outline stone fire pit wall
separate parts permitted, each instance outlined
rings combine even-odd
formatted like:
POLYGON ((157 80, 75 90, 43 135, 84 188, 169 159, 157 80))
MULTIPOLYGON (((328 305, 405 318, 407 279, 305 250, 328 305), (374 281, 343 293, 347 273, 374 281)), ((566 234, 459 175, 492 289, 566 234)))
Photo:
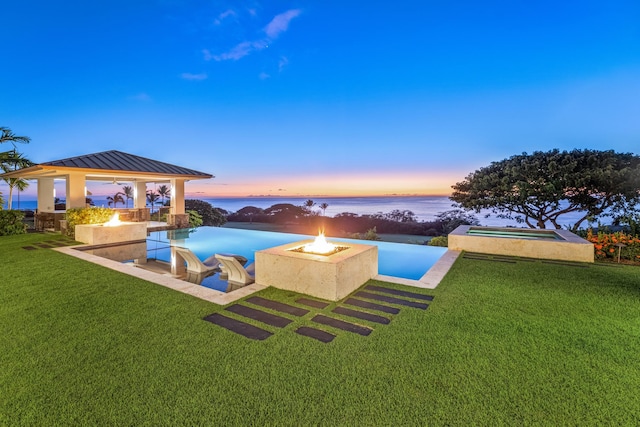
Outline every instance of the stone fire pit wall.
POLYGON ((92 245, 97 245, 117 243, 130 241, 143 240, 147 239, 146 223, 142 222, 124 222, 116 226, 107 227, 97 224, 80 224, 75 226, 75 240, 92 245))
POLYGON ((256 283, 281 289, 294 291, 326 300, 337 301, 345 297, 378 274, 378 246, 349 243, 337 243, 350 248, 328 256, 297 252, 289 250, 313 242, 309 240, 284 245, 256 252, 255 261, 256 283))

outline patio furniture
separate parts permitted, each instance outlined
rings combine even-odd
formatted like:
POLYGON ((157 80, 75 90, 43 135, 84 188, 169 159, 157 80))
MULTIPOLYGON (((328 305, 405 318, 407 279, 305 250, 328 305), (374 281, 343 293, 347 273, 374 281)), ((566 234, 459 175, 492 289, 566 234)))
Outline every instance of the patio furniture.
POLYGON ((203 261, 201 261, 190 249, 176 246, 175 249, 177 254, 178 254, 184 259, 187 264, 187 271, 195 273, 204 273, 212 271, 220 267, 220 263, 214 254, 203 261))
POLYGON ((228 276, 228 281, 230 284, 247 285, 255 282, 255 265, 253 263, 246 268, 233 256, 219 254, 214 255, 222 263, 221 268, 228 276))

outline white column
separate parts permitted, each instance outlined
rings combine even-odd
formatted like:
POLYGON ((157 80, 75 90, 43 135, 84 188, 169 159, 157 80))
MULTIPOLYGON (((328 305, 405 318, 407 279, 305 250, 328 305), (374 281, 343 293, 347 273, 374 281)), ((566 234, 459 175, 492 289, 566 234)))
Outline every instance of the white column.
POLYGON ((54 212, 55 208, 54 203, 54 178, 37 178, 37 208, 39 212, 54 212))
POLYGON ((85 193, 86 183, 86 177, 84 173, 70 173, 66 178, 66 209, 75 208, 82 208, 86 207, 86 197, 85 193))
POLYGON ((185 179, 171 179, 171 214, 185 214, 185 179))
POLYGON ((134 184, 134 208, 140 209, 146 207, 146 182, 142 181, 135 181, 134 184))

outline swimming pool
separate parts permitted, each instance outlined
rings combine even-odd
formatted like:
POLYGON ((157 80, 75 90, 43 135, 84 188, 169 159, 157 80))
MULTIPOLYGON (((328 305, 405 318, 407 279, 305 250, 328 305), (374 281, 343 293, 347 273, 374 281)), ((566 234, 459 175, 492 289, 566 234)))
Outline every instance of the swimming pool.
MULTIPOLYGON (((203 226, 198 228, 191 232, 187 229, 167 231, 151 232, 147 241, 148 258, 170 262, 170 246, 178 246, 187 247, 201 259, 205 259, 215 253, 233 253, 246 257, 249 263, 253 262, 257 251, 315 237, 307 235, 203 226)), ((413 280, 419 280, 440 257, 446 252, 448 248, 420 245, 339 238, 328 238, 333 242, 353 242, 378 246, 378 274, 413 280)))

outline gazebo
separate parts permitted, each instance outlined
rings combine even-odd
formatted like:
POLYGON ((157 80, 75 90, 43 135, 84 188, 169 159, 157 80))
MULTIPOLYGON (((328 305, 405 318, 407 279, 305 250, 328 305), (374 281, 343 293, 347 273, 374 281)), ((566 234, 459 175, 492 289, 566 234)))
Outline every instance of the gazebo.
POLYGON ((0 178, 37 179, 37 205, 38 213, 55 213, 55 204, 54 179, 64 179, 66 183, 66 209, 86 207, 86 181, 132 182, 134 192, 134 207, 131 211, 135 220, 142 221, 148 220, 146 205, 146 183, 170 183, 171 191, 170 211, 167 217, 167 224, 179 228, 188 227, 188 216, 185 212, 184 194, 186 181, 200 179, 211 179, 213 175, 119 151, 113 150, 52 161, 13 171, 0 175, 0 178))

